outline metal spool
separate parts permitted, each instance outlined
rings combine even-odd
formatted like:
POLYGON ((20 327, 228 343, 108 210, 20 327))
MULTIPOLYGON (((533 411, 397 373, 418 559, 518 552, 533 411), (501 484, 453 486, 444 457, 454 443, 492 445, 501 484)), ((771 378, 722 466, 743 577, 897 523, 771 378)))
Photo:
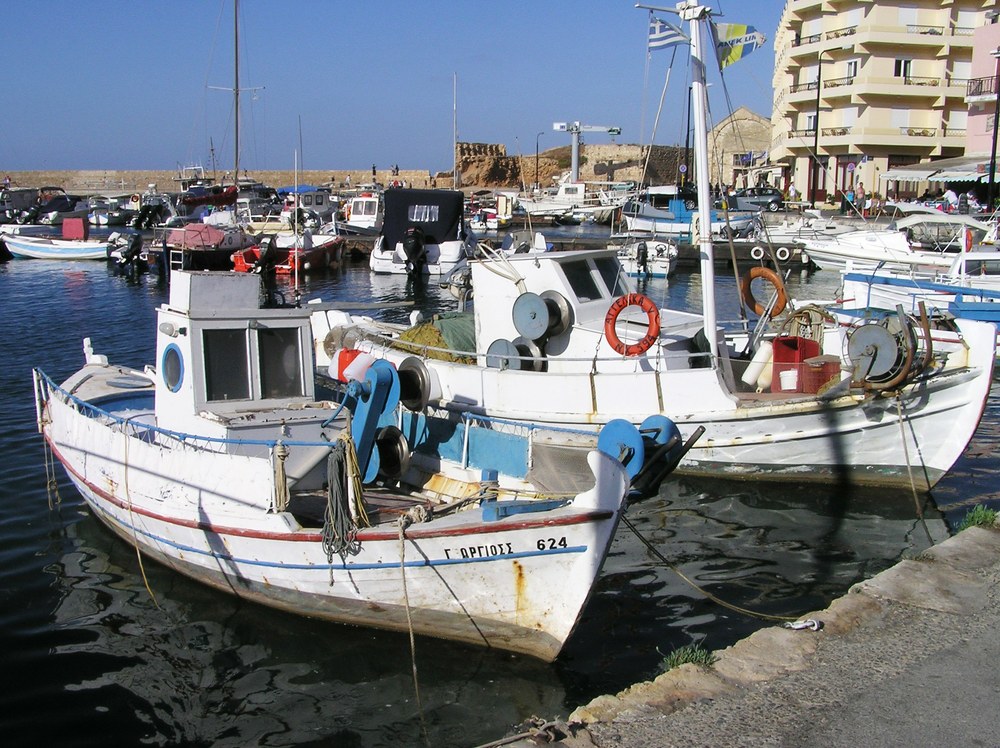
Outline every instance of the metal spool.
POLYGON ((491 343, 487 350, 486 359, 486 364, 487 368, 507 369, 520 367, 519 356, 518 350, 510 340, 500 338, 491 343))
POLYGON ((520 363, 520 369, 529 371, 542 372, 547 369, 547 363, 544 350, 541 345, 535 341, 522 337, 517 337, 512 342, 517 351, 519 356, 523 357, 520 363))
POLYGON ((555 291, 546 291, 541 294, 541 298, 545 301, 549 314, 549 322, 546 334, 551 337, 561 334, 570 328, 573 322, 572 307, 564 296, 555 291))
POLYGON ((529 292, 523 293, 515 300, 512 310, 512 318, 516 331, 525 338, 537 341, 543 338, 560 334, 568 329, 572 323, 572 310, 567 300, 559 293, 552 291, 546 291, 539 295, 529 292))
POLYGON ((879 382, 891 379, 898 373, 903 357, 903 351, 896 336, 882 324, 868 323, 855 328, 850 334, 847 345, 848 355, 856 370, 856 376, 870 382, 879 382))
POLYGON ((423 361, 416 357, 412 356, 403 360, 398 367, 398 372, 400 383, 400 401, 408 410, 421 412, 429 403, 431 388, 431 375, 423 361))
POLYGON ((515 299, 512 309, 512 320, 515 328, 520 335, 531 340, 538 340, 546 334, 549 324, 549 315, 548 308, 545 302, 539 295, 526 291, 515 299))
POLYGON ((386 426, 378 432, 375 442, 380 458, 378 476, 386 481, 397 481, 401 479, 408 467, 410 459, 410 450, 407 440, 400 430, 394 426, 386 426))

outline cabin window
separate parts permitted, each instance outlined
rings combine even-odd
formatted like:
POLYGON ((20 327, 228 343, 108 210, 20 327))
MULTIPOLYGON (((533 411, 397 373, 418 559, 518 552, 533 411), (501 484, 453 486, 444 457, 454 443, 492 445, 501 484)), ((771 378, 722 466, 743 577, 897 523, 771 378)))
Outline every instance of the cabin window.
POLYGON ((203 342, 205 370, 206 397, 208 401, 247 400, 251 395, 248 366, 248 341, 245 329, 212 329, 203 331, 203 342))
POLYGON ((261 396, 265 398, 301 397, 305 395, 300 363, 299 332, 297 328, 258 329, 258 341, 260 364, 261 396))
POLYGON ((576 261, 562 263, 561 267, 571 288, 579 301, 584 302, 597 300, 603 297, 591 272, 589 263, 585 259, 576 261))
POLYGON ((412 222, 435 222, 439 220, 439 205, 411 205, 408 209, 408 219, 412 222))
POLYGON ((612 296, 617 296, 628 292, 628 286, 621 272, 621 266, 619 262, 616 258, 608 257, 602 258, 595 258, 595 264, 607 288, 612 296))
POLYGON ((168 345, 163 354, 161 369, 164 381, 168 388, 173 392, 178 392, 183 381, 184 372, 183 361, 179 348, 176 344, 172 343, 168 345))

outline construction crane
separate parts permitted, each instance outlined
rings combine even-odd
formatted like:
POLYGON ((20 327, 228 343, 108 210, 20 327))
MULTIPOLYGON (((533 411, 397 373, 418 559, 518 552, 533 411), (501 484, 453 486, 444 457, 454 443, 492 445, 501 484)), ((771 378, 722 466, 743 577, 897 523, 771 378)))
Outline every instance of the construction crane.
POLYGON ((579 181, 579 157, 580 135, 583 132, 604 132, 613 136, 621 134, 621 128, 617 127, 586 125, 581 125, 579 121, 570 123, 564 122, 555 122, 552 130, 560 132, 568 132, 572 135, 571 162, 571 180, 575 182, 579 181))

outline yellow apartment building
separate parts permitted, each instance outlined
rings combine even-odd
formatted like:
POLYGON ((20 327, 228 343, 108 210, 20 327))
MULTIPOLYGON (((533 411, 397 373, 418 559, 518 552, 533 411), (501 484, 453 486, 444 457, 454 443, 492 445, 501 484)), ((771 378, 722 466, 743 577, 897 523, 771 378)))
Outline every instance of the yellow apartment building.
MULTIPOLYGON (((987 119, 979 116, 985 97, 970 101, 974 57, 995 60, 984 47, 995 31, 1000 42, 1000 27, 997 23, 997 0, 787 0, 775 36, 774 96, 770 162, 782 166, 786 186, 791 178, 805 200, 838 202, 840 194, 863 182, 866 190, 900 198, 915 196, 928 185, 915 180, 916 172, 898 171, 900 167, 967 154, 970 120, 975 121, 977 139, 987 119), (908 180, 886 178, 902 173, 908 180), (989 35, 976 32, 989 25, 989 35)), ((989 126, 993 128, 996 116, 989 116, 989 126)))

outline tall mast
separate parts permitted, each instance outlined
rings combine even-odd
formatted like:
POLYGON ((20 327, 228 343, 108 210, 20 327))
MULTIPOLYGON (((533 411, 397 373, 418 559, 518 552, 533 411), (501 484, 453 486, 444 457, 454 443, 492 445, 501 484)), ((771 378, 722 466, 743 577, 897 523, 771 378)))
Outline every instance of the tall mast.
POLYGON ((240 93, 239 80, 239 31, 238 14, 239 0, 234 0, 234 53, 235 57, 234 68, 234 98, 235 120, 235 145, 234 168, 234 184, 238 185, 239 175, 240 140, 240 118, 239 97, 240 93))
POLYGON ((717 322, 715 300, 714 265, 714 251, 711 229, 711 199, 709 189, 706 92, 705 69, 702 30, 710 15, 709 9, 698 4, 696 0, 685 0, 676 6, 682 20, 689 21, 691 43, 691 106, 693 117, 695 172, 697 176, 699 238, 702 286, 704 330, 713 359, 718 356, 717 322))

